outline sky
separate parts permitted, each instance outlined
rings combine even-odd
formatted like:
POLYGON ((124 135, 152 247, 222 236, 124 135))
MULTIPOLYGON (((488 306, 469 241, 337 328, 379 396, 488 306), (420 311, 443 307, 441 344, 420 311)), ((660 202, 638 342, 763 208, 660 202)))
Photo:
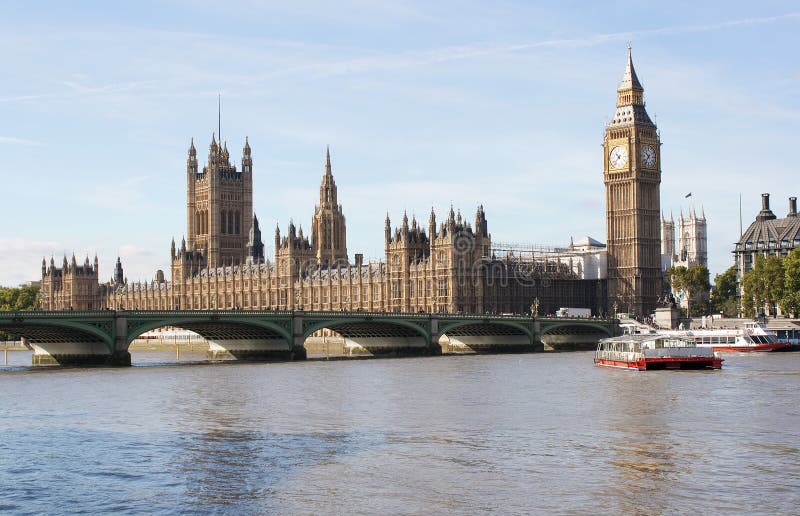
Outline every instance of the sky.
POLYGON ((630 40, 648 111, 659 127, 662 143, 661 205, 665 214, 704 209, 708 222, 709 267, 713 276, 732 264, 731 246, 739 237, 739 195, 746 229, 760 208, 760 193, 772 193, 772 208, 780 218, 788 212, 788 196, 798 196, 798 137, 800 131, 800 4, 792 1, 661 2, 340 0, 336 1, 226 1, 51 2, 33 1, 0 3, 0 45, 4 49, 0 101, 0 174, 3 207, 0 230, 0 286, 40 279, 41 257, 99 256, 101 280, 110 278, 118 255, 130 280, 151 280, 157 268, 168 271, 170 242, 186 232, 186 158, 190 139, 194 137, 202 164, 217 123, 217 99, 222 96, 222 136, 237 164, 248 135, 254 160, 254 210, 260 219, 268 257, 276 224, 284 231, 290 220, 308 230, 324 168, 325 145, 330 144, 334 176, 347 222, 348 252, 382 259, 384 217, 399 225, 404 211, 426 222, 432 206, 442 219, 452 205, 471 221, 478 205, 483 203, 494 242, 562 246, 585 235, 606 241, 602 147, 604 126, 613 114, 630 40))

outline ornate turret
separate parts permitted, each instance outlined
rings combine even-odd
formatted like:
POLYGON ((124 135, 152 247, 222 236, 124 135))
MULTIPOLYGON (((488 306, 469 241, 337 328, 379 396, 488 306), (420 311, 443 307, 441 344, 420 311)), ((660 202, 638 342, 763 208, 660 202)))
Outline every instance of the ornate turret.
POLYGON ((247 263, 264 263, 264 246, 261 237, 261 233, 257 217, 254 213, 253 222, 249 232, 249 237, 247 245, 247 263))
POLYGON ((192 137, 190 144, 188 152, 187 167, 187 173, 193 174, 197 174, 198 169, 197 154, 193 139, 192 137))
POLYGON ((311 241, 318 263, 347 262, 346 235, 346 225, 341 205, 338 204, 337 189, 332 172, 330 152, 329 146, 326 146, 325 168, 320 187, 320 202, 315 208, 312 224, 311 241))
POLYGON ((475 220, 475 233, 484 236, 488 236, 488 224, 486 219, 483 205, 479 205, 476 213, 475 220))
POLYGON ((243 149, 242 166, 242 173, 252 173, 252 165, 251 148, 249 144, 249 140, 247 136, 243 149))
POLYGON ((643 93, 643 88, 637 76, 633 65, 630 44, 628 46, 628 57, 624 74, 618 88, 617 110, 608 127, 618 127, 634 125, 642 126, 655 127, 645 109, 643 93))
POLYGON ((115 265, 114 274, 113 280, 116 285, 122 285, 124 282, 124 273, 120 257, 118 257, 115 265))

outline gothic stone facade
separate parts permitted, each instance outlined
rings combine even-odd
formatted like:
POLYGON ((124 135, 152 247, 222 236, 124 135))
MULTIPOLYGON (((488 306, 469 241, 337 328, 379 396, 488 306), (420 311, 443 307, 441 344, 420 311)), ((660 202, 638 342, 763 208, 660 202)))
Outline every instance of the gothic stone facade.
MULTIPOLYGON (((478 208, 472 225, 451 207, 446 220, 437 225, 435 212, 431 209, 427 230, 404 214, 400 227, 393 228, 387 214, 385 225, 385 260, 365 263, 360 253, 350 262, 346 246, 346 222, 338 197, 328 150, 318 203, 312 218, 311 239, 291 222, 285 234, 275 228, 273 260, 265 260, 258 218, 249 212, 252 205, 252 158, 249 143, 244 146, 241 169, 230 163, 226 144, 218 144, 212 136, 207 165, 199 172, 194 144, 190 145, 187 166, 187 236, 178 247, 173 240, 171 252, 171 282, 159 271, 151 282, 127 282, 118 261, 113 280, 98 286, 96 266, 87 277, 93 293, 87 299, 53 295, 43 299, 44 309, 86 309, 103 307, 118 309, 278 309, 394 311, 406 312, 527 313, 535 303, 541 313, 553 312, 560 306, 590 307, 597 313, 605 311, 605 279, 584 280, 566 265, 554 260, 526 258, 508 252, 498 257, 493 249, 483 206, 478 208), (249 233, 242 230, 250 222, 249 233)), ((62 274, 58 268, 43 272, 44 279, 62 274)))
POLYGON ((604 143, 604 181, 606 188, 606 203, 609 304, 619 309, 647 315, 654 310, 663 287, 661 261, 660 196, 661 169, 659 132, 646 112, 642 86, 635 72, 629 46, 627 66, 618 89, 616 113, 606 128, 604 143))

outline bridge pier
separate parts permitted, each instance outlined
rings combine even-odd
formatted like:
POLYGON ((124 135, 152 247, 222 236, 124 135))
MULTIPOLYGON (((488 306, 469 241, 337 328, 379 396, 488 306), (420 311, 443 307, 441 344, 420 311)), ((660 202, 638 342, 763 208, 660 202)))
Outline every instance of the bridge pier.
POLYGON ((131 366, 131 357, 129 352, 125 350, 110 353, 107 346, 103 343, 67 342, 50 343, 38 342, 30 345, 33 351, 32 358, 32 365, 37 366, 63 365, 76 366, 131 366))
POLYGON ((209 347, 207 354, 208 360, 221 360, 230 359, 256 361, 288 361, 297 359, 284 338, 277 339, 248 339, 226 340, 209 340, 209 347))

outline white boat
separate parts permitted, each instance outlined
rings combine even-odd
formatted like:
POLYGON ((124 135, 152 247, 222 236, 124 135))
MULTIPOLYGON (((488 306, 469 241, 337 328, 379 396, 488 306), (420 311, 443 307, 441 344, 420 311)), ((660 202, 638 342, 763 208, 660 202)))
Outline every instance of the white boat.
POLYGON ((594 363, 600 366, 642 370, 665 369, 720 369, 723 361, 712 349, 697 347, 693 342, 679 337, 660 334, 625 335, 600 340, 595 354, 594 363))
POLYGON ((734 329, 710 329, 684 330, 665 332, 665 334, 687 339, 692 341, 699 347, 711 348, 715 351, 721 352, 753 352, 757 351, 761 352, 782 350, 789 347, 789 343, 781 340, 761 322, 746 322, 742 328, 734 329))

